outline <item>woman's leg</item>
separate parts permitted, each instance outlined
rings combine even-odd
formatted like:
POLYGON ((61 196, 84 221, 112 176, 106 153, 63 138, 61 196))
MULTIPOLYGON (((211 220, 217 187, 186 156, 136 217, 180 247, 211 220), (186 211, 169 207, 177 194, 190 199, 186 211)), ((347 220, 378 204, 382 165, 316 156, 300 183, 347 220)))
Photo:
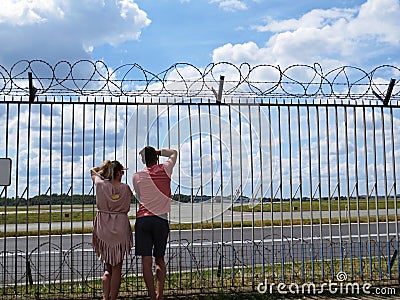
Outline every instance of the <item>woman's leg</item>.
POLYGON ((110 288, 110 300, 115 300, 117 299, 121 283, 121 274, 123 261, 115 266, 112 266, 112 272, 110 288))
POLYGON ((112 266, 109 264, 105 264, 105 271, 102 278, 103 294, 103 300, 109 300, 109 297, 111 284, 112 266))

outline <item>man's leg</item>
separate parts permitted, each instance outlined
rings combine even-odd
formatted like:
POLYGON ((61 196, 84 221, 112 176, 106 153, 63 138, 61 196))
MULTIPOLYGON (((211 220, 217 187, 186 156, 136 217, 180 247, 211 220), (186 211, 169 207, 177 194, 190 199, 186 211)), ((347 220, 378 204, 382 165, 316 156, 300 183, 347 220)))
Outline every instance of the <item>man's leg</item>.
POLYGON ((155 288, 154 283, 154 277, 152 269, 152 256, 142 256, 142 261, 143 275, 146 286, 151 300, 155 300, 156 298, 155 288))
POLYGON ((166 278, 166 267, 165 263, 164 256, 160 257, 156 257, 155 260, 156 266, 157 286, 157 299, 159 300, 163 299, 163 294, 164 286, 166 278))
POLYGON ((121 273, 123 261, 115 266, 112 267, 112 272, 110 288, 110 300, 116 300, 118 296, 119 291, 121 282, 121 273))
POLYGON ((109 298, 111 282, 112 268, 110 264, 105 264, 105 271, 102 278, 103 294, 103 300, 109 300, 109 298))
POLYGON ((157 299, 163 299, 163 294, 166 277, 166 267, 164 258, 168 239, 170 228, 169 230, 169 225, 168 221, 164 218, 160 217, 156 217, 155 221, 156 225, 157 231, 154 235, 153 239, 154 241, 154 249, 153 254, 155 258, 156 269, 157 285, 157 299))

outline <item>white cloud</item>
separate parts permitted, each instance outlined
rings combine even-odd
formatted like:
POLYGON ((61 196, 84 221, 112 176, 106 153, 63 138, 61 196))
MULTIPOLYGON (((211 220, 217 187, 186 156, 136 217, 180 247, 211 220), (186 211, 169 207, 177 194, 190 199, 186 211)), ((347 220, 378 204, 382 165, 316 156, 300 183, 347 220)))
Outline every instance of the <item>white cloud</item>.
POLYGON ((311 64, 318 62, 329 68, 347 64, 358 65, 369 63, 374 59, 380 59, 379 64, 387 63, 400 47, 400 17, 400 4, 398 0, 368 0, 358 8, 352 9, 341 9, 335 8, 324 10, 318 9, 310 11, 297 19, 280 20, 273 20, 269 18, 266 25, 252 27, 260 32, 273 33, 266 37, 266 42, 262 47, 253 42, 232 45, 228 43, 214 50, 213 55, 213 61, 230 61, 234 63, 248 62, 255 64, 271 64, 288 65, 300 63, 311 64))
POLYGON ((6 23, 19 26, 36 24, 41 23, 45 23, 50 18, 62 18, 64 14, 63 11, 63 6, 65 1, 43 0, 32 1, 20 0, 3 0, 1 6, 3 7, 0 11, 0 23, 6 23))
POLYGON ((267 32, 265 31, 276 32, 293 31, 302 28, 321 28, 332 25, 341 20, 345 20, 347 21, 351 19, 358 10, 352 9, 341 9, 333 8, 328 10, 316 9, 309 12, 298 19, 291 19, 280 21, 273 20, 271 19, 267 20, 268 25, 260 26, 254 26, 255 29, 261 32, 267 32))
POLYGON ((379 42, 386 42, 395 45, 400 45, 400 32, 398 29, 400 26, 400 2, 396 0, 370 0, 361 6, 358 16, 350 23, 348 28, 351 33, 356 36, 360 35, 363 36, 371 36, 376 37, 379 42))
POLYGON ((218 3, 220 8, 226 11, 247 10, 247 6, 244 2, 237 0, 211 0, 210 3, 218 3))
POLYGON ((234 45, 230 43, 224 45, 214 50, 213 55, 213 62, 225 61, 229 61, 234 63, 243 62, 256 63, 261 60, 273 60, 269 53, 269 51, 265 48, 259 48, 257 44, 253 42, 246 42, 248 43, 238 44, 234 45))
POLYGON ((0 64, 8 64, 23 59, 43 59, 52 63, 61 60, 67 60, 90 59, 91 53, 96 46, 105 44, 116 45, 128 41, 139 39, 142 29, 148 26, 151 22, 146 13, 132 0, 107 1, 101 0, 86 0, 82 1, 64 0, 60 1, 50 0, 40 0, 36 1, 22 0, 11 1, 6 0, 1 3, 0 18, 0 39, 8 42, 2 45, 2 56, 0 60, 0 64))

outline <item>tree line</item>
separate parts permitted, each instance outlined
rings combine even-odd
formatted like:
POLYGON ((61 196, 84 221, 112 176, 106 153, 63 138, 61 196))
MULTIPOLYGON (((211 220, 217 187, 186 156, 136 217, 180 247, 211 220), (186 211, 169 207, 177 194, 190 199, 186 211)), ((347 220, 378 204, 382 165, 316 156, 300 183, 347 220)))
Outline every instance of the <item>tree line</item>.
MULTIPOLYGON (((12 197, 10 198, 0 197, 0 206, 13 206, 58 205, 95 205, 95 194, 88 194, 84 195, 78 194, 74 195, 60 194, 52 194, 50 195, 38 195, 27 199, 25 198, 18 198, 12 197)), ((181 194, 176 194, 171 198, 175 201, 183 203, 197 203, 214 199, 214 201, 219 201, 220 197, 212 197, 207 195, 197 196, 181 194)), ((292 199, 288 198, 282 199, 276 198, 272 200, 269 198, 263 198, 261 202, 266 203, 277 202, 284 201, 282 202, 293 201, 298 201, 301 199, 292 199)), ((236 203, 248 203, 251 198, 244 196, 240 196, 233 200, 236 203)), ((130 202, 133 204, 138 203, 137 199, 133 196, 130 202)), ((303 197, 301 201, 310 201, 309 197, 303 197)), ((366 199, 366 196, 360 195, 357 199, 366 199)), ((339 198, 343 201, 347 200, 347 197, 343 196, 339 198)), ((323 196, 320 200, 324 201, 329 199, 323 196)), ((333 196, 330 200, 334 201, 339 199, 333 196)), ((230 196, 225 196, 225 200, 230 200, 230 196)), ((355 196, 349 199, 356 200, 355 196)), ((313 199, 314 202, 320 199, 313 199)), ((396 196, 399 198, 400 194, 396 196)), ((389 197, 390 199, 394 197, 389 197)))
MULTIPOLYGON (((74 195, 62 194, 52 194, 50 195, 39 195, 29 198, 19 198, 13 197, 9 198, 4 197, 0 197, 0 206, 16 206, 55 205, 93 205, 97 202, 94 194, 84 195, 78 194, 74 195)), ((187 203, 191 201, 192 197, 189 195, 183 195, 179 194, 173 196, 173 200, 187 203)), ((130 203, 134 204, 138 202, 135 196, 133 196, 130 203)))

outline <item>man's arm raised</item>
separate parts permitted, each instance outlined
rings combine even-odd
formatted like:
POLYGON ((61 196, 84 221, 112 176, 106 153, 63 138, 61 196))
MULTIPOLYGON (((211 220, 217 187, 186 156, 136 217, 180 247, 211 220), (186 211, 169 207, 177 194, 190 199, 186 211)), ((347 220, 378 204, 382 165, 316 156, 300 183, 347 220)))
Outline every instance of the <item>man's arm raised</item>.
POLYGON ((157 151, 157 154, 161 156, 168 157, 171 161, 175 166, 175 164, 177 160, 178 152, 176 150, 172 149, 162 149, 157 151))

